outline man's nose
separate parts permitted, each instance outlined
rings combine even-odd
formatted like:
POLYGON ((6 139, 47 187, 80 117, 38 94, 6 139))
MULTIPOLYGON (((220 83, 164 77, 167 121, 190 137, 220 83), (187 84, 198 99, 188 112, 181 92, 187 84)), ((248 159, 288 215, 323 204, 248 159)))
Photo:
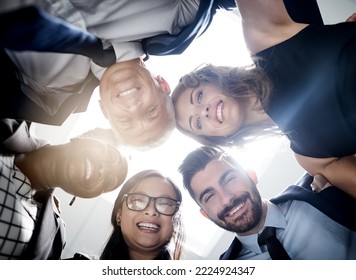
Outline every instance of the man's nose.
POLYGON ((129 112, 135 111, 139 108, 140 104, 140 101, 136 100, 131 100, 130 102, 126 103, 126 110, 131 111, 129 112))
POLYGON ((221 193, 220 194, 220 199, 223 206, 229 206, 231 204, 235 197, 235 194, 234 194, 230 192, 225 192, 225 191, 221 193))

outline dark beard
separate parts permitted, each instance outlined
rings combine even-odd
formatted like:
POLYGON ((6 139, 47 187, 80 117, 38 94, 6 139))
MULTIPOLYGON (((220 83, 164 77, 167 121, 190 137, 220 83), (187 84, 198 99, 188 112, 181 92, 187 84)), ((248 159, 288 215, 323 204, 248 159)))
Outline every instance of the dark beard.
POLYGON ((255 227, 259 222, 261 218, 262 214, 262 202, 261 198, 257 190, 252 192, 253 196, 249 193, 245 193, 245 194, 232 201, 231 205, 228 206, 221 211, 218 215, 219 220, 214 221, 217 225, 229 231, 237 233, 243 233, 248 231, 255 227), (225 215, 238 205, 244 202, 245 204, 248 200, 250 200, 252 206, 251 211, 246 212, 241 215, 231 222, 227 222, 225 219, 225 215))

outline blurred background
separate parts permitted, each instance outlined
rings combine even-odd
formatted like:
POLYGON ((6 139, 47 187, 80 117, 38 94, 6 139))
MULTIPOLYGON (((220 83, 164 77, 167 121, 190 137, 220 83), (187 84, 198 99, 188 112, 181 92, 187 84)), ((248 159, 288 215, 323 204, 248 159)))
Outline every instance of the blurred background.
MULTIPOLYGON (((123 152, 130 157, 128 178, 140 171, 146 169, 156 169, 172 179, 176 184, 180 186, 183 193, 183 203, 181 209, 187 237, 183 259, 217 259, 228 246, 233 238, 233 234, 223 231, 199 213, 199 209, 187 192, 183 189, 181 177, 176 170, 187 154, 200 145, 175 130, 165 144, 153 150, 142 152, 126 149, 123 152)), ((165 78, 173 89, 181 76, 204 63, 212 63, 218 65, 245 65, 251 62, 243 40, 238 12, 224 12, 218 12, 210 27, 202 36, 195 40, 183 54, 178 56, 152 57, 145 63, 149 69, 165 78)), ((111 211, 119 189, 112 192, 93 199, 85 199, 77 198, 73 205, 69 206, 72 197, 60 190, 55 191, 61 202, 62 216, 66 224, 67 238, 67 245, 61 257, 68 258, 78 251, 99 256, 112 230, 110 223, 111 211)), ((259 178, 259 187, 262 197, 269 198, 276 195, 286 187, 296 182, 305 173, 295 161, 286 138, 273 137, 250 144, 243 151, 237 150, 231 150, 242 165, 255 170, 259 178)), ((36 124, 31 127, 32 131, 36 136, 47 140, 52 144, 61 144, 82 133, 96 127, 109 127, 100 110, 98 103, 98 91, 96 90, 92 98, 87 112, 73 115, 60 127, 36 124)), ((334 23, 344 21, 356 10, 356 0, 317 0, 325 23, 334 23)))

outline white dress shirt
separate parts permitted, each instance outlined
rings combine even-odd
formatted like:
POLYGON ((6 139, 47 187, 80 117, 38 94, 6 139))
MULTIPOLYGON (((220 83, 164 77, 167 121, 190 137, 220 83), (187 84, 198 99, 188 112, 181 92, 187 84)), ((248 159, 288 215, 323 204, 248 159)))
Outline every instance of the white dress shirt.
MULTIPOLYGON (((293 200, 282 204, 276 205, 268 202, 268 208, 265 226, 272 226, 277 228, 277 237, 293 260, 339 260, 356 259, 356 233, 335 222, 327 216, 306 202, 293 200)), ((263 229, 257 234, 246 236, 237 236, 243 245, 243 249, 238 259, 259 259, 266 260, 270 259, 266 246, 259 247, 257 239, 258 235, 263 229)))

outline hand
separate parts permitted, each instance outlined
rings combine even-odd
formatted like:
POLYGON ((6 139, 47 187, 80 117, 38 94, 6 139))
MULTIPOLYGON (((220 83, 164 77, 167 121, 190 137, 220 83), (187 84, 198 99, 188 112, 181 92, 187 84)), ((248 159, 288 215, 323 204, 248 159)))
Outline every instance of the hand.
POLYGON ((356 13, 353 13, 351 16, 346 19, 346 22, 352 22, 356 21, 356 13))

